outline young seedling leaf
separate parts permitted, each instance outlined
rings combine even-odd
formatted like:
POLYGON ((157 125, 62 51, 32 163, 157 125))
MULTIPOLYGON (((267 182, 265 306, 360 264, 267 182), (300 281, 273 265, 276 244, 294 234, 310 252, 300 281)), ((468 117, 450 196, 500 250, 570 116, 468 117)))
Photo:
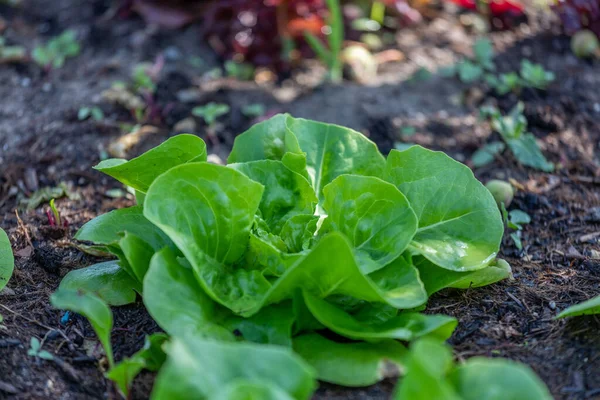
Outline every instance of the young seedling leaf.
POLYGON ((517 139, 509 139, 506 141, 508 146, 516 158, 521 164, 546 172, 552 172, 554 169, 554 165, 545 158, 540 149, 536 141, 536 138, 530 133, 524 133, 517 139))
POLYGON ((104 349, 110 365, 112 367, 114 363, 110 336, 113 324, 113 318, 112 313, 107 304, 98 297, 90 293, 64 288, 58 288, 60 289, 50 296, 50 302, 55 308, 72 311, 82 315, 88 319, 100 341, 104 349))
POLYGON ((306 334, 295 338, 293 344, 294 351, 300 355, 309 364, 317 370, 317 375, 319 380, 349 387, 365 387, 376 383, 386 378, 397 376, 403 365, 406 352, 405 347, 393 340, 386 340, 376 343, 357 342, 353 343, 338 343, 327 339, 317 334, 306 334))
POLYGON ((136 158, 126 162, 122 160, 111 159, 103 161, 94 168, 143 193, 145 193, 156 178, 173 167, 190 162, 206 161, 207 156, 206 145, 203 140, 196 136, 188 134, 183 134, 171 138, 160 145, 136 158))
POLYGON ((440 267, 459 272, 471 271, 483 268, 491 262, 498 251, 504 230, 501 216, 495 201, 491 194, 474 176, 469 168, 455 161, 443 153, 430 151, 419 146, 415 146, 402 152, 392 150, 387 161, 386 180, 394 184, 407 198, 419 221, 419 226, 417 232, 409 246, 409 250, 422 255, 440 267))
POLYGON ((107 372, 106 377, 116 383, 120 391, 126 399, 129 395, 129 390, 133 381, 138 374, 144 369, 151 371, 158 371, 166 359, 166 355, 162 349, 163 344, 167 341, 168 337, 162 333, 156 333, 146 337, 144 347, 130 357, 125 359, 117 364, 107 372))
POLYGON ((476 151, 473 155, 471 159, 473 164, 473 167, 478 168, 485 166, 493 162, 496 156, 502 152, 506 147, 504 143, 495 141, 487 144, 482 147, 476 151))
POLYGON ((76 291, 80 290, 86 292, 93 293, 110 305, 119 306, 129 304, 134 302, 136 298, 136 291, 142 293, 141 285, 137 280, 122 269, 117 261, 109 261, 71 271, 64 277, 60 284, 59 289, 76 291))
POLYGON ((480 38, 475 42, 473 46, 473 50, 476 62, 487 70, 494 70, 495 66, 493 62, 494 52, 492 43, 489 39, 485 38, 480 38))

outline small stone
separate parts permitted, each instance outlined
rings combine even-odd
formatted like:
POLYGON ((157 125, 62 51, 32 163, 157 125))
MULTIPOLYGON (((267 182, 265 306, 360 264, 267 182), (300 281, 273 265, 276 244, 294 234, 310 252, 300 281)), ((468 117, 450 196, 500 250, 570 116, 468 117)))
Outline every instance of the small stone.
POLYGON ((219 165, 225 165, 225 164, 221 158, 217 155, 213 153, 214 154, 209 154, 207 157, 207 162, 219 165))
POLYGON ((554 301, 550 301, 549 305, 550 309, 555 310, 556 308, 556 303, 554 301))
POLYGON ((176 61, 180 59, 181 57, 181 53, 179 49, 177 47, 173 46, 168 46, 164 51, 164 55, 167 60, 172 61, 176 61))
POLYGON ((173 130, 176 133, 193 133, 197 131, 197 124, 195 119, 191 117, 190 117, 183 119, 178 122, 174 125, 173 130))

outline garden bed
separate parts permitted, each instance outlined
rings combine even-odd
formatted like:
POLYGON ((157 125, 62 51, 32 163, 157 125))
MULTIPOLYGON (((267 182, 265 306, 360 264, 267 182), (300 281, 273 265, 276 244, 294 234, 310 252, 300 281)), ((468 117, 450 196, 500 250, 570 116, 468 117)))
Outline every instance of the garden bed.
MULTIPOLYGON (((64 313, 53 308, 48 299, 67 272, 99 261, 70 245, 74 232, 90 219, 113 209, 135 204, 131 194, 114 192, 122 186, 90 168, 100 161, 101 153, 123 134, 115 122, 129 116, 97 99, 115 80, 126 80, 135 62, 153 60, 160 52, 167 52, 166 65, 158 83, 157 98, 173 109, 160 128, 128 152, 128 158, 141 153, 174 134, 173 126, 188 115, 194 106, 212 101, 228 104, 232 110, 224 119, 216 141, 209 141, 209 151, 225 159, 236 136, 252 124, 240 111, 249 103, 263 103, 268 110, 343 125, 365 133, 386 153, 401 141, 414 142, 466 162, 492 133, 488 125, 478 120, 478 105, 493 101, 505 112, 518 101, 514 96, 496 97, 453 79, 435 75, 423 80, 411 79, 419 67, 436 68, 452 64, 469 51, 474 36, 465 32, 455 15, 442 11, 428 23, 398 32, 398 48, 406 60, 384 65, 377 82, 368 87, 352 83, 316 86, 310 83, 318 80, 319 68, 303 67, 293 84, 263 86, 223 79, 216 87, 195 84, 201 73, 219 65, 211 50, 202 42, 199 25, 179 31, 156 32, 137 19, 109 21, 103 18, 110 2, 90 0, 80 2, 30 0, 17 10, 0 5, 8 39, 27 46, 72 27, 82 36, 82 54, 47 74, 32 64, 0 65, 0 225, 9 234, 17 258, 14 276, 0 296, 0 309, 6 329, 0 330, 0 398, 29 399, 50 398, 75 399, 117 397, 116 392, 99 368, 93 332, 85 319, 73 316, 68 329, 60 321, 64 313), (32 193, 44 187, 57 187, 62 182, 70 184, 72 197, 57 199, 57 207, 70 224, 64 233, 49 227, 45 203, 17 215, 18 199, 14 191, 32 193), (57 356, 52 362, 27 356, 30 337, 45 338, 44 348, 57 356), (100 103, 107 120, 78 120, 78 109, 100 103), (200 86, 195 99, 184 103, 175 93, 200 86), (205 64, 198 68, 188 62, 190 56, 200 57, 205 64), (401 136, 402 127, 411 127, 412 136, 401 136)), ((546 31, 547 19, 536 15, 527 29, 490 34, 498 50, 497 65, 501 71, 515 70, 525 57, 556 73, 556 80, 546 92, 524 91, 521 96, 532 133, 542 141, 545 155, 560 166, 555 173, 544 173, 521 167, 510 154, 474 172, 480 180, 513 179, 519 187, 513 205, 533 217, 522 233, 523 251, 505 234, 500 256, 510 262, 515 279, 476 289, 443 291, 432 298, 427 311, 455 316, 460 323, 450 341, 459 360, 477 355, 506 357, 532 366, 557 399, 600 399, 600 320, 593 316, 570 320, 552 320, 560 310, 600 294, 600 77, 597 62, 582 61, 570 54, 568 38, 546 31)), ((140 303, 114 309, 115 327, 112 337, 116 359, 131 355, 143 345, 145 335, 160 330, 140 303)), ((365 389, 348 389, 322 384, 315 399, 388 398, 394 388, 395 378, 365 389)), ((144 372, 135 382, 131 398, 148 398, 155 375, 144 372)), ((199 122, 194 132, 206 139, 206 130, 199 122)))

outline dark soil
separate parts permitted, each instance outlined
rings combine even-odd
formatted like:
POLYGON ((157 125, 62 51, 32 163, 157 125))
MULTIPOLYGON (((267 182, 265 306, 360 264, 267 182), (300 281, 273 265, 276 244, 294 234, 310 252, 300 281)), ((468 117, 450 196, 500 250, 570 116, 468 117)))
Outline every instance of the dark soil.
MULTIPOLYGON (((0 399, 95 399, 119 397, 103 376, 106 361, 100 353, 89 324, 73 315, 62 325, 63 313, 50 307, 48 298, 68 271, 99 261, 74 247, 71 240, 78 227, 95 216, 134 203, 129 195, 115 198, 113 192, 119 185, 91 169, 106 149, 123 134, 116 121, 132 122, 131 115, 101 100, 100 93, 117 80, 127 80, 135 63, 154 60, 160 53, 168 55, 157 94, 159 105, 168 111, 157 130, 127 153, 131 157, 157 144, 175 133, 174 125, 188 116, 193 106, 211 101, 226 102, 232 109, 208 151, 225 158, 235 136, 252 124, 240 111, 245 104, 262 103, 272 112, 286 111, 298 116, 346 125, 368 134, 386 153, 399 141, 413 142, 444 151, 464 163, 492 134, 488 126, 477 119, 477 106, 493 102, 506 111, 518 101, 514 96, 498 98, 452 79, 434 76, 422 81, 409 78, 421 67, 433 68, 451 64, 468 52, 475 37, 464 29, 453 14, 443 11, 433 15, 428 23, 398 32, 397 45, 406 60, 383 65, 378 81, 367 87, 348 82, 338 86, 317 86, 320 68, 303 67, 292 79, 275 86, 222 80, 217 84, 198 83, 201 74, 220 64, 202 40, 199 25, 179 31, 161 31, 144 25, 141 20, 108 18, 110 0, 25 0, 19 10, 0 5, 6 41, 30 48, 69 27, 76 30, 83 43, 82 55, 68 61, 64 68, 45 73, 33 64, 0 65, 0 226, 9 233, 16 255, 15 275, 0 295, 0 312, 5 318, 0 333, 0 399), (64 182, 79 196, 58 200, 58 209, 70 224, 64 231, 48 228, 45 203, 27 212, 20 202, 42 187, 55 187, 64 182), (54 361, 38 360, 27 355, 31 337, 43 339, 43 348, 57 355, 54 361), (80 106, 99 105, 107 116, 103 122, 76 119, 80 106), (196 92, 183 103, 177 93, 192 88, 196 92), (188 62, 191 56, 203 58, 204 66, 195 68, 188 62), (400 134, 403 127, 413 127, 416 133, 409 137, 400 134)), ((481 180, 510 179, 520 188, 512 206, 528 212, 534 221, 523 230, 523 251, 517 250, 507 233, 501 256, 512 264, 514 280, 467 291, 446 290, 432 299, 429 310, 453 315, 461 322, 450 342, 460 359, 477 355, 505 357, 527 363, 541 376, 557 399, 600 399, 600 318, 590 317, 556 321, 552 319, 561 309, 600 294, 600 64, 576 60, 568 49, 568 39, 548 32, 546 17, 534 16, 527 28, 491 35, 499 52, 497 62, 501 71, 517 70, 522 58, 528 58, 554 72, 558 78, 547 92, 524 91, 521 95, 532 132, 540 139, 545 153, 560 166, 553 175, 522 168, 509 154, 475 173, 481 180)), ((112 336, 117 360, 141 348, 145 335, 159 330, 140 304, 115 309, 115 329, 112 336)), ((315 398, 339 399, 388 398, 395 382, 387 381, 369 388, 350 390, 323 384, 315 398)), ((136 380, 132 398, 148 398, 154 376, 146 372, 136 380)), ((194 132, 206 139, 206 128, 197 120, 194 132)))

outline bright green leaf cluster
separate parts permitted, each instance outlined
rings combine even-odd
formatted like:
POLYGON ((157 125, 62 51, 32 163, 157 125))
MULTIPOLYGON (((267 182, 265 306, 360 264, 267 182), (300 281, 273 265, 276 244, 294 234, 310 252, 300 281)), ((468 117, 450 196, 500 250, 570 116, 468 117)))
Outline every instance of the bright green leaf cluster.
POLYGON ((456 75, 462 83, 473 83, 483 80, 500 95, 504 95, 511 92, 518 93, 524 88, 533 88, 544 90, 555 80, 555 74, 544 69, 542 65, 533 63, 525 59, 521 61, 521 67, 519 73, 513 72, 495 75, 496 67, 494 61, 494 51, 493 46, 490 40, 486 38, 481 38, 476 41, 473 46, 473 58, 464 60, 454 66, 445 69, 441 71, 444 75, 451 76, 456 75))
POLYGON ((56 37, 51 39, 45 46, 37 46, 32 52, 32 58, 37 64, 43 67, 61 68, 67 59, 77 56, 81 52, 81 47, 77 40, 76 32, 72 30, 66 30, 63 33, 56 37))
POLYGON ((192 113, 194 116, 201 117, 208 126, 210 127, 214 126, 217 121, 219 117, 226 115, 230 111, 230 107, 226 104, 216 103, 212 102, 202 106, 197 106, 192 109, 192 113))
MULTIPOLYGON (((535 136, 527 131, 527 120, 523 114, 524 106, 520 101, 506 116, 502 115, 499 110, 493 107, 486 107, 481 109, 481 115, 485 118, 489 118, 493 129, 498 132, 510 150, 518 161, 523 165, 547 172, 554 171, 554 164, 548 161, 542 153, 536 141, 535 136)), ((491 163, 497 155, 501 153, 505 148, 504 144, 500 142, 491 142, 480 149, 473 154, 472 160, 475 167, 480 167, 491 163)))
POLYGON ((246 390, 278 398, 307 398, 312 390, 313 371, 292 352, 292 348, 317 371, 319 379, 351 386, 365 386, 389 375, 381 369, 382 362, 396 371, 401 370, 404 347, 395 340, 409 341, 422 337, 449 338, 457 322, 453 317, 418 314, 413 309, 425 306, 429 295, 446 287, 465 288, 487 285, 510 276, 508 263, 495 259, 503 233, 503 222, 493 197, 468 168, 441 153, 414 146, 404 151, 393 151, 386 160, 371 141, 357 131, 280 114, 251 128, 236 139, 226 167, 206 163, 206 146, 197 136, 179 135, 133 160, 105 160, 97 168, 136 190, 144 204, 104 214, 84 225, 75 237, 119 259, 71 272, 61 284, 61 291, 93 292, 114 306, 133 302, 136 292, 142 294, 147 311, 173 339, 165 348, 168 357, 157 381, 153 398, 215 398, 246 390), (354 342, 338 343, 317 334, 325 329, 354 342), (276 347, 234 343, 236 335, 250 342, 282 346, 276 347), (256 366, 236 363, 228 359, 255 360, 256 366), (328 354, 338 354, 333 362, 328 354))

